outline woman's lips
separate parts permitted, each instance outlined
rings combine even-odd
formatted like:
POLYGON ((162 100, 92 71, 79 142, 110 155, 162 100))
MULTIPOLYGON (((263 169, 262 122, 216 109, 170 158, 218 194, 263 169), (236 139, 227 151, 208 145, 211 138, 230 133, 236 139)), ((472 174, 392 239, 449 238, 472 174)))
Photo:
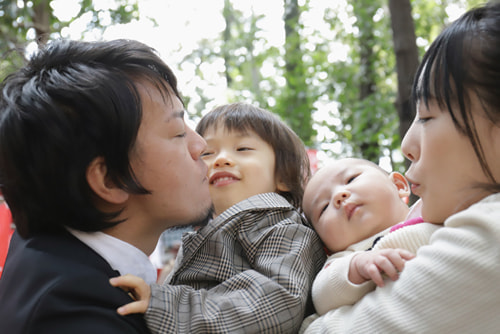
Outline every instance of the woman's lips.
POLYGON ((410 184, 411 191, 414 195, 419 196, 418 193, 420 188, 420 184, 414 181, 409 178, 407 178, 407 179, 410 184))
POLYGON ((420 197, 419 194, 420 184, 417 182, 411 179, 412 178, 407 175, 409 174, 405 175, 405 176, 410 184, 411 192, 415 195, 420 197))
POLYGON ((421 184, 411 183, 411 192, 415 195, 420 197, 419 193, 420 185, 421 184))

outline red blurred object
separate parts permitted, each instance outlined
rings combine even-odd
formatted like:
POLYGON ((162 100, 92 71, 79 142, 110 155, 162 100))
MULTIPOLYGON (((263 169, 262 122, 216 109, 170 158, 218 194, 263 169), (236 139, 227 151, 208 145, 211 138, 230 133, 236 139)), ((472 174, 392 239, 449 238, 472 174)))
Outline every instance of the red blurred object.
POLYGON ((11 212, 5 202, 0 204, 0 277, 1 277, 9 246, 10 240, 14 230, 11 212))

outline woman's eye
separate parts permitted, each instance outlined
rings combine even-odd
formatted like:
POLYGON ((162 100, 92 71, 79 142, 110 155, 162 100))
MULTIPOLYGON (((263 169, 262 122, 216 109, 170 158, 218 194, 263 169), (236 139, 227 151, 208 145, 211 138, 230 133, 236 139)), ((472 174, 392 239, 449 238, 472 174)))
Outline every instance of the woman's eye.
POLYGON ((237 147, 237 151, 248 151, 253 149, 249 147, 239 147, 238 149, 237 147))
POLYGON ((205 157, 209 156, 213 154, 213 152, 206 151, 208 152, 203 152, 201 155, 201 157, 205 157))
POLYGON ((418 120, 419 123, 425 123, 432 119, 432 117, 419 117, 418 120))

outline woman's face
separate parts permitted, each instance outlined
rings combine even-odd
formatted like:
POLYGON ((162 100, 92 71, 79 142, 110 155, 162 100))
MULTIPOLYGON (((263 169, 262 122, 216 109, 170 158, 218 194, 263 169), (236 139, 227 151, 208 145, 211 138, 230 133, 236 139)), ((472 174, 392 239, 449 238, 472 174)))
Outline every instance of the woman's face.
MULTIPOLYGON (((406 157, 411 161, 411 165, 407 172, 406 176, 412 185, 412 192, 422 198, 422 215, 424 220, 435 223, 443 222, 449 216, 466 208, 489 194, 483 188, 475 186, 481 183, 492 183, 483 170, 471 143, 468 137, 457 130, 447 109, 443 110, 436 101, 430 100, 428 107, 422 102, 418 103, 416 116, 402 143, 402 150, 406 157)), ((489 121, 484 115, 482 104, 474 94, 471 99, 470 107, 472 111, 472 117, 469 123, 474 127, 484 152, 485 161, 490 168, 496 181, 500 181, 500 128, 489 121)))

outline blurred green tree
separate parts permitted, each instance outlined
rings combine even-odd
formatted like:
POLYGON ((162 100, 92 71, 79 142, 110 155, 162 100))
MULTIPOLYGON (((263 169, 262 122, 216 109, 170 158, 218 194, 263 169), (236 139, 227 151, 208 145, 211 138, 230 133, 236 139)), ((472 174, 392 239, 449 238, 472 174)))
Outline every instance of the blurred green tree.
POLYGON ((61 20, 54 13, 52 0, 1 0, 0 5, 0 79, 2 79, 9 73, 23 64, 26 56, 26 48, 31 43, 35 43, 39 46, 44 45, 49 39, 60 38, 62 29, 84 15, 89 15, 87 30, 98 29, 102 30, 111 24, 126 23, 138 18, 138 7, 137 0, 115 0, 114 6, 106 9, 96 9, 93 0, 78 0, 79 9, 74 16, 67 20, 61 20))

